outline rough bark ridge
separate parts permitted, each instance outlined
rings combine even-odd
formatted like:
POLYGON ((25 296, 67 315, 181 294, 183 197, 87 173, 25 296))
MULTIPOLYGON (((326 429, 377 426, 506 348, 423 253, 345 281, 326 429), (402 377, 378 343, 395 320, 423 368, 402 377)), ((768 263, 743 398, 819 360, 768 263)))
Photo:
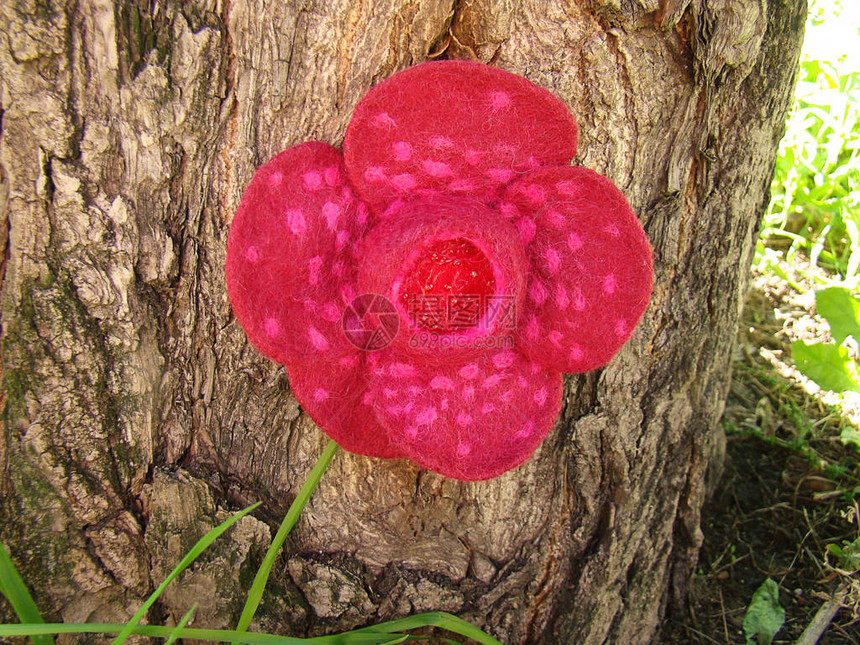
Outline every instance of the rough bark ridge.
POLYGON ((222 271, 229 220, 255 167, 282 148, 310 138, 339 143, 355 102, 375 82, 429 55, 471 56, 526 76, 567 100, 582 124, 579 163, 608 175, 625 191, 645 225, 657 255, 654 299, 633 340, 605 371, 568 380, 562 419, 537 455, 521 468, 490 482, 467 485, 419 472, 409 464, 338 455, 274 574, 257 627, 295 634, 322 633, 429 609, 453 611, 489 630, 504 642, 648 643, 670 604, 681 605, 701 540, 699 512, 713 455, 720 456, 719 420, 746 271, 792 84, 806 8, 793 0, 492 0, 176 1, 20 0, 0 4, 0 209, 3 219, 2 341, 6 431, 0 444, 0 533, 51 619, 122 622, 200 534, 240 505, 262 498, 265 510, 244 520, 166 594, 149 619, 174 622, 197 600, 196 625, 234 625, 244 591, 275 523, 321 450, 324 439, 292 399, 283 371, 255 353, 230 315, 222 271))

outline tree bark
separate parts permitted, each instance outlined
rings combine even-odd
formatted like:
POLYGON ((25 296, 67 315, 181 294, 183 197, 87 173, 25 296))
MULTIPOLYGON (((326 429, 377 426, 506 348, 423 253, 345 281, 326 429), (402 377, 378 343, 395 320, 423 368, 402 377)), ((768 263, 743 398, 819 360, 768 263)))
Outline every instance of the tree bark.
MULTIPOLYGON (((409 463, 338 454, 281 556, 254 627, 294 635, 327 633, 427 610, 452 611, 509 643, 645 643, 653 640, 667 611, 683 607, 701 542, 700 509, 723 452, 719 421, 728 384, 730 355, 759 216, 762 212, 794 79, 806 8, 793 0, 325 0, 194 0, 141 0, 112 4, 104 0, 21 0, 0 3, 0 116, 0 243, 4 244, 2 291, 2 356, 5 434, 0 442, 0 532, 49 620, 124 622, 198 537, 237 508, 262 499, 262 510, 242 520, 167 591, 148 618, 173 625, 196 600, 195 626, 233 627, 270 535, 326 441, 291 396, 284 370, 257 354, 231 315, 223 275, 226 237, 233 212, 256 166, 290 145, 312 138, 339 144, 355 103, 372 84, 430 56, 471 57, 523 75, 562 97, 580 121, 578 163, 607 175, 626 193, 645 226, 655 252, 655 289, 651 304, 631 343, 601 372, 567 378, 562 416, 547 441, 525 465, 490 482, 466 484, 421 471, 409 463)), ((0 601, 0 618, 12 620, 11 609, 0 601)))

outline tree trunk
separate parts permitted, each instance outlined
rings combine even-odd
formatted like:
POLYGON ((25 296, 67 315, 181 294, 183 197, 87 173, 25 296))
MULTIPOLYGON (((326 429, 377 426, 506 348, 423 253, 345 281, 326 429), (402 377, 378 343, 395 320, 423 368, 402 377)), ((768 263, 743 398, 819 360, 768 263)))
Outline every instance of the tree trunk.
MULTIPOLYGON (((278 561, 255 628, 296 635, 328 633, 431 609, 454 612, 508 643, 644 643, 653 640, 667 611, 682 607, 701 543, 700 508, 723 449, 718 421, 727 390, 730 355, 754 240, 791 94, 806 6, 794 0, 383 0, 193 1, 20 0, 0 3, 2 134, 0 142, 0 242, 5 243, 1 331, 6 430, 0 446, 0 533, 49 620, 124 622, 197 538, 240 506, 262 499, 260 511, 244 519, 168 589, 148 619, 173 625, 196 600, 195 626, 233 627, 270 535, 326 441, 292 397, 283 369, 257 354, 230 313, 223 275, 227 230, 241 194, 256 167, 287 146, 312 138, 339 144, 355 103, 372 84, 431 56, 475 58, 526 76, 567 101, 581 125, 577 163, 607 175, 625 192, 643 222, 656 254, 653 300, 633 339, 603 371, 567 378, 562 416, 548 439, 524 466, 489 482, 466 484, 421 471, 406 461, 385 461, 339 453, 278 561)), ((12 620, 11 609, 0 601, 0 618, 12 620)))

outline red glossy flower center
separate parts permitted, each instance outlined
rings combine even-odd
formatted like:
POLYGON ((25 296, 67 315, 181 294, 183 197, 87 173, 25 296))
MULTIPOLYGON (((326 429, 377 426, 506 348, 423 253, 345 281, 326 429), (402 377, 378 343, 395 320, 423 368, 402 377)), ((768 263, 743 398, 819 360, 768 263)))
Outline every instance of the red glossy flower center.
POLYGON ((496 285, 493 266, 485 254, 471 242, 463 237, 435 242, 424 249, 405 278, 401 291, 401 295, 413 325, 423 330, 440 333, 448 333, 475 328, 484 317, 487 305, 487 297, 494 294, 496 285))

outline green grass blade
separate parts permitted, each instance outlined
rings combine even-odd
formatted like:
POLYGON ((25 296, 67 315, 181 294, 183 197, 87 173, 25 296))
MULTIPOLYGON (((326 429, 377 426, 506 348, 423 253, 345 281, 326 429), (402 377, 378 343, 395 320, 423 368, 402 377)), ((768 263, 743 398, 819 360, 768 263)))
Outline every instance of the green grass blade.
POLYGON ((133 632, 134 628, 172 580, 174 579, 192 563, 210 544, 227 530, 236 522, 256 508, 260 504, 259 502, 244 509, 210 531, 202 537, 198 541, 158 587, 147 599, 114 640, 112 645, 121 645, 129 635, 133 632))
MULTIPOLYGON (((305 639, 271 634, 212 629, 182 628, 152 625, 137 625, 131 629, 132 634, 158 638, 168 638, 176 632, 179 638, 193 639, 217 642, 269 645, 389 645, 403 641, 403 635, 377 632, 368 632, 360 634, 352 634, 347 640, 343 634, 305 639)), ((126 624, 100 624, 92 623, 14 624, 0 625, 0 638, 6 637, 57 634, 97 634, 102 635, 119 633, 126 628, 126 624)))
POLYGON ((295 499, 288 510, 256 574, 250 590, 237 627, 237 631, 246 631, 259 605, 272 568, 279 551, 285 540, 311 496, 332 459, 338 447, 336 442, 330 440, 317 462, 312 469, 295 499))
POLYGON ((182 630, 187 624, 198 606, 195 602, 182 618, 177 625, 164 645, 171 645, 175 642, 182 630))
MULTIPOLYGON (((3 544, 0 544, 0 592, 10 603, 22 623, 45 623, 30 593, 14 565, 3 544)), ((54 641, 50 636, 36 636, 31 639, 37 645, 53 645, 54 641)))
POLYGON ((438 627, 472 639, 484 645, 501 645, 501 643, 470 623, 453 615, 443 612, 428 612, 401 619, 390 621, 369 627, 356 630, 346 634, 369 632, 367 631, 390 633, 430 626, 438 627))

